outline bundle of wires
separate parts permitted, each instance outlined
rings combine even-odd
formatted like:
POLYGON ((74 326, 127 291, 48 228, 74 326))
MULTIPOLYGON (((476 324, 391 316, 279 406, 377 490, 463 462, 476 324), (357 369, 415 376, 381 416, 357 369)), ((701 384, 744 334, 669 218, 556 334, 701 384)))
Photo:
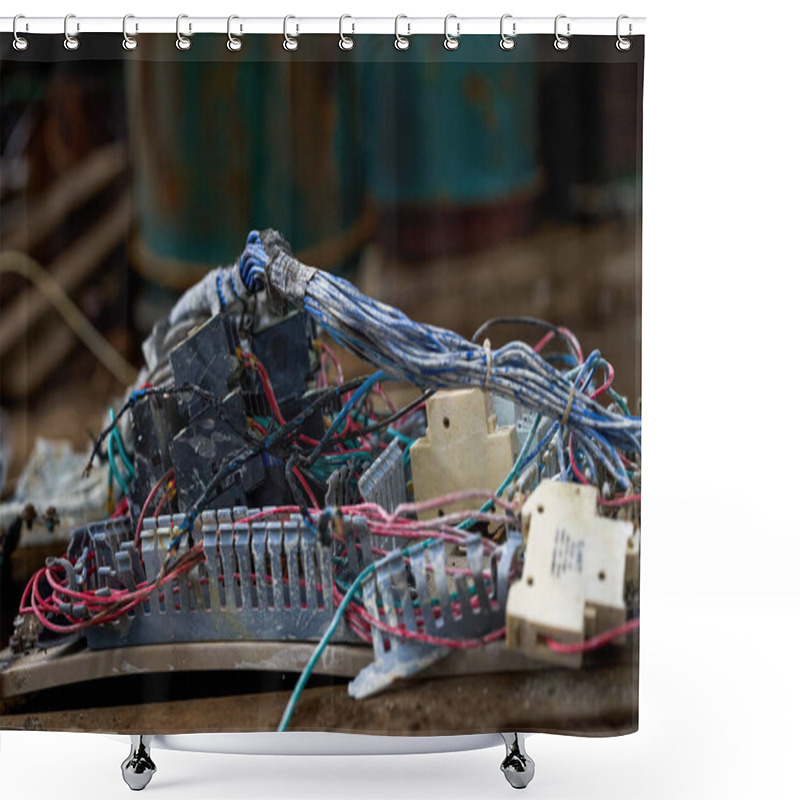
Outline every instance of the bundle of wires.
POLYGON ((90 627, 113 623, 147 600, 156 592, 173 592, 173 580, 182 574, 188 572, 204 560, 202 545, 198 544, 183 553, 170 568, 164 570, 156 579, 142 582, 133 589, 70 589, 70 578, 80 569, 84 574, 86 584, 96 569, 96 564, 91 563, 94 554, 90 552, 75 561, 64 558, 54 559, 33 574, 24 590, 19 609, 20 615, 33 614, 45 629, 58 634, 69 634, 85 630, 90 627))
POLYGON ((636 452, 640 449, 641 422, 638 418, 616 414, 602 406, 589 395, 576 390, 575 385, 527 344, 515 340, 496 350, 470 341, 451 331, 411 320, 401 311, 364 295, 347 280, 304 265, 291 256, 282 238, 273 231, 266 231, 256 238, 251 233, 246 251, 248 264, 262 263, 266 273, 269 289, 295 305, 302 306, 342 346, 395 377, 426 389, 458 388, 468 386, 490 390, 554 419, 562 419, 564 427, 581 436, 586 447, 611 458, 611 451, 636 452))

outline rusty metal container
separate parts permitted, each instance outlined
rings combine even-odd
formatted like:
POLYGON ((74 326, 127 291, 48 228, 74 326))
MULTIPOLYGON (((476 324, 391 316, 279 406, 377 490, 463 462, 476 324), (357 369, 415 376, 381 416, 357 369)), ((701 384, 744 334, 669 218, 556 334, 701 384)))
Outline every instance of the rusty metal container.
POLYGON ((304 58, 293 58, 282 50, 278 37, 249 37, 241 53, 229 54, 216 37, 198 37, 189 51, 176 53, 173 36, 148 42, 147 59, 130 60, 127 87, 131 120, 136 229, 132 260, 137 271, 153 285, 179 291, 196 281, 210 267, 229 261, 240 250, 248 230, 270 226, 280 229, 302 256, 334 270, 356 254, 371 233, 371 223, 364 204, 364 186, 359 159, 361 129, 358 114, 357 74, 352 65, 335 61, 336 40, 315 36, 303 41, 304 58))
POLYGON ((538 70, 531 41, 520 39, 513 51, 501 51, 496 36, 469 36, 456 51, 445 51, 440 36, 413 37, 411 48, 393 58, 386 53, 387 41, 372 36, 365 44, 373 49, 373 57, 388 59, 379 64, 362 55, 362 82, 368 193, 379 210, 379 237, 388 248, 407 261, 475 250, 530 231, 536 222, 535 201, 541 187, 537 85, 538 70))

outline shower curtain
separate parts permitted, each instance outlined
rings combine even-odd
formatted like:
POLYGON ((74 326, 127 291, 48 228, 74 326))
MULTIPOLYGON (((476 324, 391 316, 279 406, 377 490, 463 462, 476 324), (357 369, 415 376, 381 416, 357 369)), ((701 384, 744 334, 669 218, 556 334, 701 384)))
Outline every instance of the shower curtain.
POLYGON ((119 34, 85 34, 73 51, 58 36, 32 36, 24 52, 4 33, 0 42, 0 304, 2 434, 0 728, 175 733, 280 730, 419 735, 525 731, 611 736, 637 730, 641 476, 640 324, 643 36, 621 50, 613 37, 573 36, 563 50, 547 35, 516 37, 513 48, 498 47, 498 36, 463 36, 457 49, 444 48, 441 36, 411 36, 405 50, 391 36, 355 35, 348 50, 333 36, 300 36, 295 50, 277 36, 246 36, 238 50, 224 35, 194 35, 189 49, 178 49, 173 34, 141 35, 134 50, 121 48, 119 34))

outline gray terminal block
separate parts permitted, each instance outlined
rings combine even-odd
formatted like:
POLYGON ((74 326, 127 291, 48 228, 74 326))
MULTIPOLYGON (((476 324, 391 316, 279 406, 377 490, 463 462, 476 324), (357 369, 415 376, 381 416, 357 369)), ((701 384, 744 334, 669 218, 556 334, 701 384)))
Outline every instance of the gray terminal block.
MULTIPOLYGON (((376 566, 374 578, 363 584, 364 607, 373 618, 378 619, 382 608, 382 618, 391 628, 402 628, 442 639, 470 639, 482 637, 505 626, 505 607, 511 570, 522 549, 522 536, 515 531, 492 556, 486 572, 482 537, 478 534, 471 535, 465 542, 469 575, 447 575, 445 543, 438 539, 425 548, 412 549, 409 554, 410 569, 406 568, 401 552, 397 550, 376 566)), ((396 680, 411 676, 452 652, 447 647, 409 638, 402 638, 372 627, 374 659, 349 685, 348 692, 353 698, 360 699, 380 692, 396 680)))
MULTIPOLYGON (((236 508, 204 511, 199 531, 195 527, 194 540, 202 546, 204 559, 197 567, 164 584, 117 623, 87 629, 87 639, 90 650, 149 644, 241 639, 283 641, 317 641, 326 633, 335 612, 333 597, 333 553, 347 553, 349 562, 359 571, 372 562, 370 533, 364 518, 343 516, 344 542, 323 543, 317 533, 299 515, 283 518, 266 514, 260 519, 250 519, 263 509, 236 508)), ((144 520, 141 536, 141 558, 129 535, 125 541, 104 534, 94 537, 100 563, 104 568, 94 589, 132 588, 159 575, 175 532, 184 520, 184 515, 167 515, 144 520)), ((332 637, 332 642, 356 642, 356 637, 343 622, 332 637)), ((188 546, 185 537, 176 555, 186 551, 188 546)))
MULTIPOLYGON (((393 439, 389 445, 357 482, 359 490, 365 502, 374 503, 391 513, 406 500, 406 484, 403 460, 403 451, 397 440, 393 439)), ((375 541, 377 547, 387 550, 394 549, 399 543, 395 541, 396 537, 376 536, 375 541)), ((404 542, 399 546, 405 546, 404 542)))

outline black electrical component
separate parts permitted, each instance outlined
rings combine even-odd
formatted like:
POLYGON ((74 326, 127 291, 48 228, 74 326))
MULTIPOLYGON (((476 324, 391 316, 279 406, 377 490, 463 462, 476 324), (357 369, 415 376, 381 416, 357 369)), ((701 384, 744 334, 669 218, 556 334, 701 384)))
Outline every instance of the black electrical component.
MULTIPOLYGON (((231 391, 242 384, 244 368, 236 353, 240 343, 234 320, 226 314, 217 314, 198 327, 184 340, 170 351, 169 358, 176 385, 192 384, 222 399, 231 391)), ((205 411, 208 402, 196 395, 183 394, 178 397, 181 407, 191 419, 205 411)))
MULTIPOLYGON (((173 466, 171 447, 175 434, 184 427, 188 420, 187 416, 181 409, 176 395, 164 394, 151 394, 139 401, 132 409, 132 428, 135 475, 130 486, 129 502, 133 518, 137 520, 144 503, 151 489, 173 466)), ((178 510, 173 501, 168 501, 164 508, 164 513, 171 513, 178 510)))
POLYGON ((274 393, 283 414, 288 418, 287 413, 284 409, 284 401, 298 398, 304 394, 307 382, 318 367, 318 362, 315 357, 312 364, 314 325, 312 318, 304 312, 294 311, 284 318, 265 327, 253 334, 252 339, 253 352, 264 365, 268 365, 270 379, 274 393))
MULTIPOLYGON (((279 427, 255 369, 247 369, 241 352, 253 353, 265 367, 282 416, 287 420, 297 418, 318 396, 317 391, 306 389, 320 363, 313 349, 314 323, 305 312, 295 312, 253 333, 237 328, 235 318, 222 312, 205 321, 168 353, 176 386, 198 387, 199 392, 183 391, 173 395, 149 395, 133 408, 136 477, 131 497, 132 511, 136 519, 149 491, 168 470, 173 468, 177 496, 162 508, 164 512, 186 512, 213 486, 213 493, 203 501, 207 509, 241 506, 283 505, 294 501, 286 476, 286 460, 291 454, 290 438, 275 441, 270 451, 243 456, 259 444, 261 436, 251 423, 257 418, 273 432, 279 427), (217 473, 240 458, 242 462, 216 484, 217 473)), ((291 436, 302 434, 320 439, 324 432, 323 414, 332 413, 327 402, 324 408, 318 403, 291 436)))

